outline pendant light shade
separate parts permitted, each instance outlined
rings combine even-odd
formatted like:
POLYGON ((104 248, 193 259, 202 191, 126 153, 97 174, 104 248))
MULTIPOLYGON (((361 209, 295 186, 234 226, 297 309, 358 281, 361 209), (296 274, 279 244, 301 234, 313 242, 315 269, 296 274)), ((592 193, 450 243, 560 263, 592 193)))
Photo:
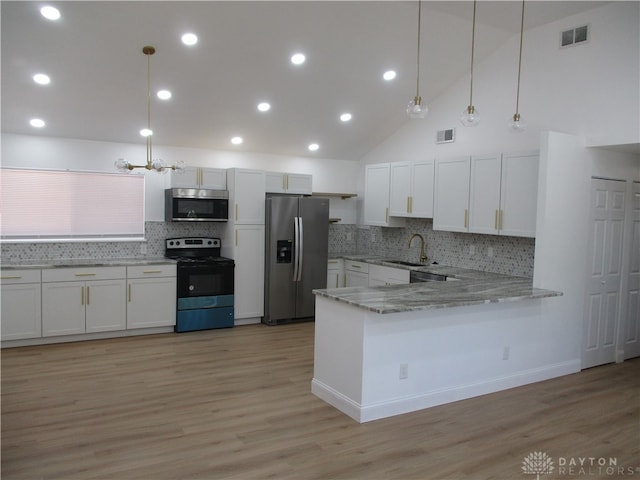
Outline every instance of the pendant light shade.
POLYGON ((474 107, 473 102, 473 74, 474 60, 475 38, 476 12, 476 0, 474 0, 473 7, 472 33, 471 50, 470 82, 470 95, 469 104, 463 111, 460 119, 463 126, 472 127, 478 125, 480 120, 480 113, 477 108, 474 107))
POLYGON ((510 119, 508 123, 511 131, 518 133, 523 132, 526 126, 522 120, 519 111, 519 100, 520 88, 521 70, 522 56, 523 34, 524 20, 525 0, 522 0, 522 4, 521 23, 519 55, 518 65, 517 88, 515 114, 510 119))
POLYGON ((154 46, 146 46, 141 50, 147 57, 147 127, 141 131, 141 134, 146 137, 146 163, 142 165, 136 165, 129 162, 123 158, 119 158, 114 164, 115 168, 119 171, 124 173, 128 173, 137 168, 143 168, 150 171, 155 171, 161 173, 165 173, 169 170, 173 170, 183 174, 185 166, 184 162, 180 161, 173 165, 167 165, 160 159, 152 159, 152 140, 153 132, 151 128, 151 99, 150 76, 150 58, 155 52, 154 46))
POLYGON ((416 85, 416 96, 407 104, 406 112, 409 118, 414 119, 422 119, 426 117, 428 110, 428 106, 423 102, 419 93, 420 73, 420 45, 421 23, 421 0, 418 0, 418 18, 417 41, 417 51, 416 62, 417 66, 416 85))

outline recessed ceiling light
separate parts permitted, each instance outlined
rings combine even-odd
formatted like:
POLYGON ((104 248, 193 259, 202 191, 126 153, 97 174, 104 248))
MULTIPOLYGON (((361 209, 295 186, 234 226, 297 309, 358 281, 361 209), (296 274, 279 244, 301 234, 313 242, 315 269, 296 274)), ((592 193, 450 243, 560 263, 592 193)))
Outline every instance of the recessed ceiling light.
POLYGON ((198 41, 198 36, 192 33, 184 33, 181 38, 182 42, 186 45, 191 46, 195 45, 198 41))
POLYGON ((396 72, 392 70, 388 70, 390 71, 386 71, 383 75, 384 80, 388 81, 393 80, 396 76, 396 72))
POLYGON ((243 138, 239 136, 234 136, 236 137, 231 138, 231 143, 235 145, 239 145, 243 143, 243 138))
POLYGON ((146 137, 153 135, 153 131, 147 128, 143 128, 139 132, 141 136, 146 137))
POLYGON ((266 102, 262 102, 257 105, 257 109, 262 112, 267 112, 269 109, 270 111, 271 106, 270 104, 266 102))
POLYGON ((61 16, 60 11, 54 7, 50 6, 43 6, 40 11, 43 17, 44 16, 46 19, 51 20, 58 20, 61 16))
POLYGON ((343 122, 347 122, 351 120, 352 119, 352 115, 349 113, 344 113, 340 115, 340 120, 343 122))
POLYGON ((172 93, 168 90, 160 90, 157 92, 157 96, 159 99, 166 100, 170 99, 172 97, 172 93))
POLYGON ((33 76, 33 80, 37 83, 42 85, 46 85, 50 83, 50 78, 47 74, 38 73, 33 76))
POLYGON ((305 55, 301 53, 295 53, 291 58, 291 62, 296 65, 300 65, 304 63, 306 59, 305 55))
POLYGON ((30 120, 30 125, 36 128, 41 128, 45 126, 46 125, 43 119, 35 118, 30 120))
POLYGON ((309 143, 308 149, 311 151, 317 151, 319 149, 319 145, 316 143, 311 143, 310 145, 309 143))

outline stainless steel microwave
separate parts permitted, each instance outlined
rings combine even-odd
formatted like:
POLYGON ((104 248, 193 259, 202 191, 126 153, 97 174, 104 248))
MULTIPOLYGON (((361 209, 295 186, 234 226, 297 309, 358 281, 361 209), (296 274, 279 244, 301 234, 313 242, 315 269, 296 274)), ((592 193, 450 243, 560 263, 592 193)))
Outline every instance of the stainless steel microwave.
POLYGON ((165 221, 228 221, 228 191, 224 190, 174 188, 165 190, 165 221))

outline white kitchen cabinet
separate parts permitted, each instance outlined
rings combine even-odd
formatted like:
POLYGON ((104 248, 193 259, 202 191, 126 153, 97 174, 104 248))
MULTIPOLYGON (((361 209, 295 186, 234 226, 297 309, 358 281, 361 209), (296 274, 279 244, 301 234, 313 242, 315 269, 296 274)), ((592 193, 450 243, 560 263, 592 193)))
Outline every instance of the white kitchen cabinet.
POLYGON ((500 206, 501 156, 499 155, 472 156, 470 166, 469 209, 469 232, 488 234, 498 234, 499 210, 500 206))
POLYGON ((434 170, 435 160, 425 160, 412 162, 395 162, 390 164, 390 187, 389 216, 423 218, 433 218, 434 170))
POLYGON ((266 193, 282 193, 291 194, 312 195, 312 175, 308 174, 278 173, 280 172, 266 172, 266 193))
POLYGON ((329 259, 327 267, 327 288, 339 288, 344 287, 344 263, 342 259, 329 259))
POLYGON ((0 303, 1 337, 3 341, 41 337, 42 333, 41 288, 41 270, 3 270, 0 279, 0 303))
POLYGON ((193 167, 186 167, 182 173, 170 171, 170 184, 171 188, 194 188, 207 189, 226 190, 227 186, 227 173, 225 169, 193 167))
POLYGON ((75 268, 42 269, 42 333, 43 337, 118 330, 124 330, 126 326, 125 280, 126 274, 126 267, 83 267, 75 268))
POLYGON ((507 153, 502 155, 502 162, 499 224, 500 234, 505 235, 524 237, 535 237, 536 226, 539 158, 539 152, 530 152, 526 153, 507 153))
POLYGON ((433 230, 441 230, 463 232, 468 232, 470 163, 470 157, 460 157, 448 159, 437 159, 435 165, 434 211, 433 224, 433 230))
POLYGON ((126 329, 146 328, 176 325, 176 299, 177 295, 176 274, 176 265, 148 265, 127 267, 127 308, 126 329))
POLYGON ((223 256, 233 258, 235 262, 234 287, 235 319, 258 319, 264 315, 264 284, 265 242, 265 230, 264 225, 236 225, 234 235, 231 244, 225 247, 225 243, 229 244, 229 241, 223 243, 223 256))
POLYGON ((368 286, 381 286, 397 284, 406 284, 410 282, 410 274, 409 270, 377 265, 370 265, 368 275, 368 286))
POLYGON ((390 163, 382 164, 370 164, 365 167, 365 185, 364 208, 364 223, 368 225, 395 227, 405 226, 405 220, 401 218, 391 217, 389 212, 390 174, 390 163))
POLYGON ((362 286, 367 287, 369 286, 369 264, 365 262, 361 262, 349 260, 344 260, 345 282, 345 287, 358 287, 362 286))
POLYGON ((227 172, 227 184, 229 192, 229 202, 230 208, 229 215, 229 219, 233 224, 264 225, 265 219, 265 208, 266 176, 264 171, 247 169, 229 169, 227 172))

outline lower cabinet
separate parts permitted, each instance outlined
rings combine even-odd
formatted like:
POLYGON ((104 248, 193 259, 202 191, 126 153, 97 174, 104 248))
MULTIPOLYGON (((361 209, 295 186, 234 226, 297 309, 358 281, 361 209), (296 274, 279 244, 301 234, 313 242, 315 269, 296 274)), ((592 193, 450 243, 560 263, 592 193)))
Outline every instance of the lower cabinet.
POLYGON ((339 288, 344 287, 344 263, 342 259, 329 259, 327 267, 327 288, 339 288))
POLYGON ((42 333, 41 298, 41 270, 4 270, 0 279, 0 302, 1 340, 12 340, 41 337, 42 333))
POLYGON ((42 271, 42 337, 121 330, 126 329, 125 277, 126 279, 126 267, 103 267, 97 268, 84 267, 76 268, 47 269, 42 271))
POLYGON ((345 276, 345 287, 350 287, 369 286, 369 264, 365 262, 361 262, 348 260, 345 260, 344 264, 345 276))
POLYGON ((376 265, 370 265, 368 274, 369 286, 381 286, 397 284, 406 284, 410 282, 410 274, 409 270, 376 265))
POLYGON ((176 265, 148 265, 144 266, 127 267, 127 302, 126 329, 145 328, 176 325, 176 298, 177 294, 176 277, 176 265))

